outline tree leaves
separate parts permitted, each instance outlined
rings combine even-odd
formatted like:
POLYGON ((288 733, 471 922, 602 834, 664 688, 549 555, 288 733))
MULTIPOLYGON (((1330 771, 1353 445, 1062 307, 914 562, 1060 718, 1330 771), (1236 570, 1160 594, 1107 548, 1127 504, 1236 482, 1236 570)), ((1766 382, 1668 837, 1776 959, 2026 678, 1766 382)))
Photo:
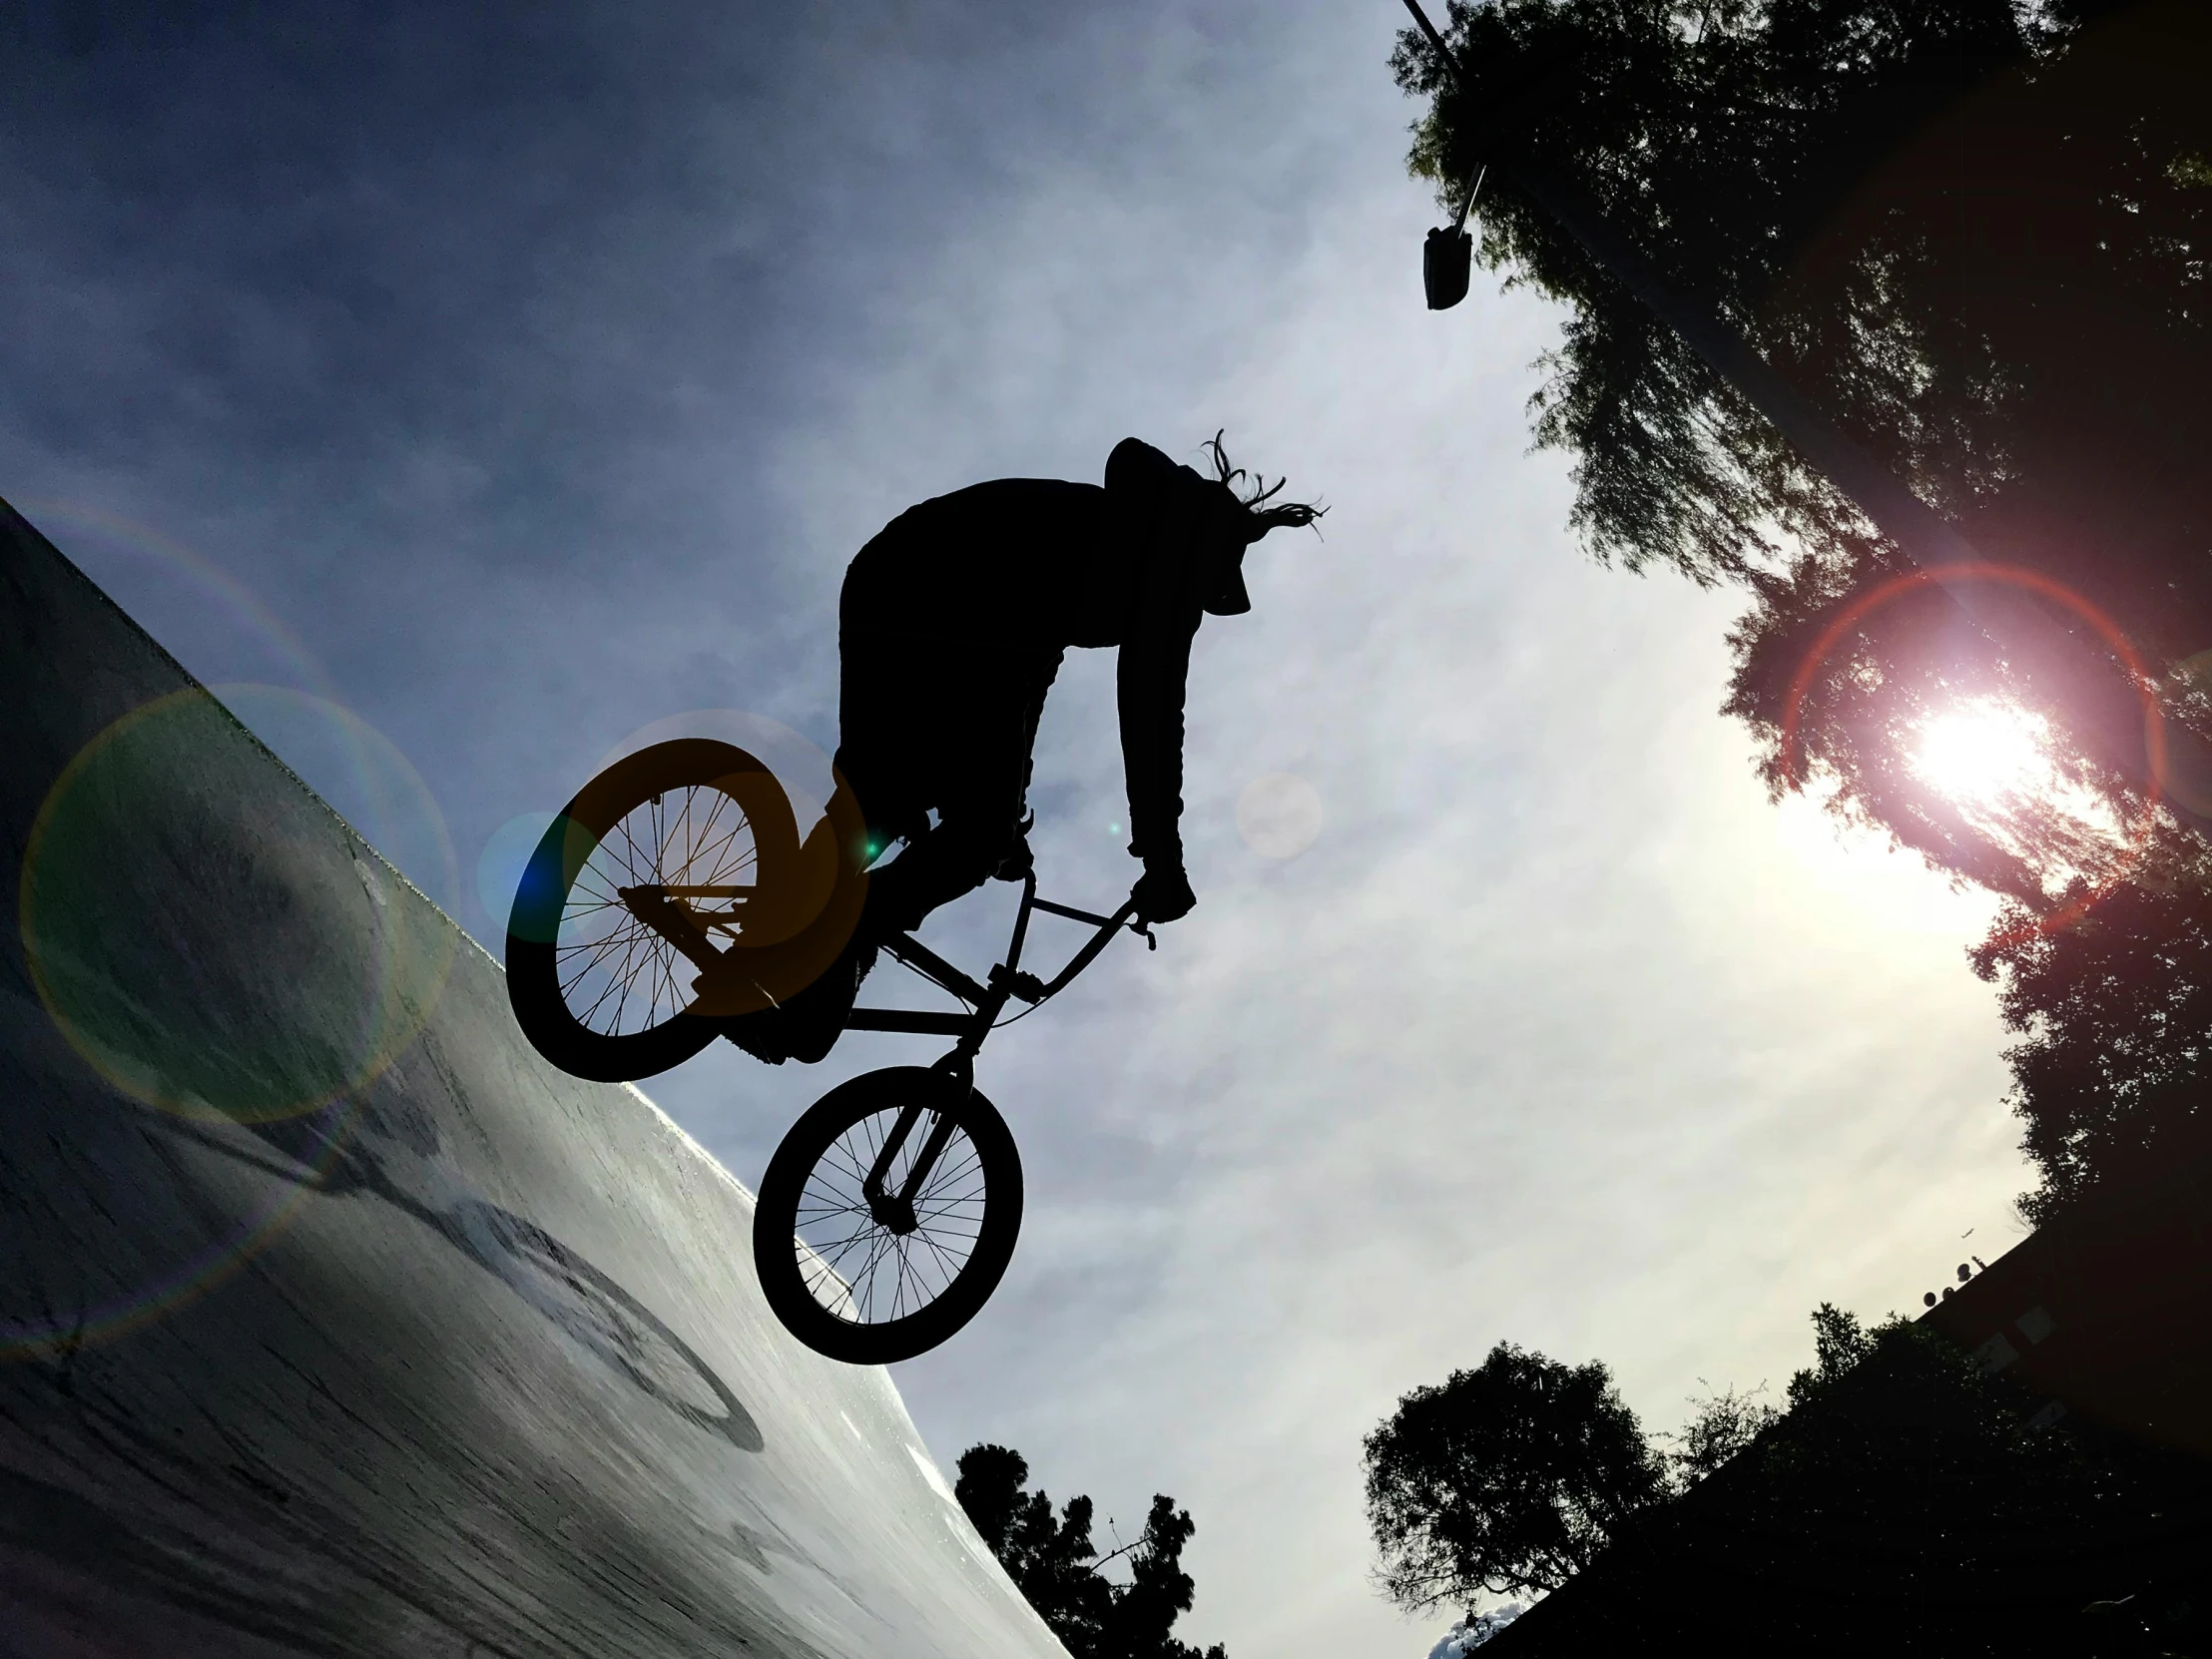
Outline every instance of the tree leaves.
POLYGON ((1553 1589, 1595 1557, 1626 1519, 1665 1490, 1663 1461, 1646 1443, 1636 1416, 1620 1399, 1602 1363, 1572 1368, 1501 1342, 1476 1370, 1455 1372, 1441 1386, 1415 1388, 1364 1442, 1367 1502, 1385 1593, 1409 1611, 1471 1601, 1478 1593, 1553 1589))
POLYGON ((1091 1540, 1094 1508, 1089 1495, 1071 1497, 1056 1519, 1047 1494, 1024 1489, 1029 1467, 1018 1451, 982 1442, 960 1456, 954 1496, 1025 1598, 1076 1659, 1226 1659, 1219 1643, 1202 1653, 1170 1634, 1177 1617, 1192 1606, 1195 1585, 1180 1563, 1181 1551, 1195 1533, 1195 1522, 1166 1495, 1155 1495, 1138 1541, 1115 1554, 1128 1557, 1131 1581, 1118 1584, 1097 1569, 1105 1564, 1091 1540))
POLYGON ((2055 933, 2020 924, 2029 913, 2017 907, 1973 956, 1976 972, 2000 983, 2000 1007, 2008 1026, 2024 1038, 2006 1053, 2014 1078, 2012 1105, 2027 1127, 2023 1143, 2042 1175, 2041 1186, 2021 1203, 2026 1215, 2040 1224, 2099 1185, 2141 1177, 2212 1152, 2212 1117, 2203 1110, 2212 1078, 2212 891, 2203 850, 2191 837, 2169 832, 2154 845, 2133 880, 2109 893, 2074 926, 2055 933))
POLYGON ((1773 794, 1814 790, 1840 818, 1879 828, 1940 871, 2008 900, 1976 966, 2003 985, 2026 1147, 2045 1174, 2036 1214, 2095 1183, 2103 1166, 2192 1135, 2212 1007, 2199 1007, 2203 847, 2177 853, 2177 822, 2136 784, 2148 694, 2166 723, 2212 738, 2212 10, 2172 0, 1449 0, 1449 30, 1466 90, 1456 93, 1418 37, 1403 34, 1390 63, 1401 87, 1429 101, 1408 159, 1451 202, 1475 165, 1490 165, 1477 230, 1484 265, 1561 302, 1567 315, 1532 410, 1536 440, 1574 456, 1574 525, 1595 557, 1744 589, 1726 711, 1750 725, 1773 794), (1908 570, 1897 549, 1512 182, 1516 164, 1572 182, 1668 282, 1705 296, 1771 366, 1991 560, 2041 585, 2018 596, 2086 647, 2087 677, 2007 653, 1933 587, 1869 605, 1908 570), (2015 706, 2048 733, 2053 787, 1969 812, 1917 769, 1915 747, 1930 722, 1976 700, 2015 706), (2129 875, 2154 841, 2156 875, 2129 875))
POLYGON ((2206 291, 2212 194, 2194 184, 2196 159, 2212 153, 2212 27, 2199 7, 2068 4, 2038 23, 2009 0, 1501 0, 1473 5, 1448 7, 1466 94, 1446 89, 1426 48, 1408 33, 1391 61, 1402 87, 1431 99, 1409 161, 1452 200, 1475 165, 1492 167, 1478 214, 1482 261, 1565 304, 1562 339, 1532 410, 1537 441, 1575 456, 1573 522, 1596 557, 1748 590, 1729 709, 1754 721, 1779 788, 1832 780, 1837 811, 1887 828, 1944 870, 2022 896, 2048 873, 2034 848, 2004 850, 1896 788, 1896 753, 1911 710, 1831 707, 1852 685, 1942 696, 1950 681, 2006 681, 2078 749, 2067 759, 2130 816, 2119 777, 2084 764, 2114 720, 2138 720, 2117 665, 2108 688, 2046 687, 1970 628, 1870 630, 1812 690, 1806 765, 1781 771, 1779 706, 1801 673, 1806 635, 1903 566, 1847 501, 1511 181, 1516 165, 1572 182, 1668 282, 1706 297, 1775 369, 1990 557, 2048 577, 2112 617, 2154 669, 2212 646, 2212 311, 2206 291))
MULTIPOLYGON (((1410 1393, 1367 1441, 1369 1501, 1386 1591, 1412 1609, 1512 1590, 1550 1591, 1512 1639, 1535 1652, 2077 1653, 2106 1651, 2081 1619, 2086 1604, 2139 1595, 2145 1616, 2201 1598, 2212 1497, 2200 1460, 2053 1423, 2045 1404, 1926 1324, 1893 1317, 1871 1326, 1827 1303, 1813 1313, 1814 1361, 1791 1380, 1784 1411, 1732 1390, 1702 1401, 1671 1460, 1682 1477, 1670 1483, 1598 1364, 1573 1369, 1502 1343, 1477 1370, 1410 1393)), ((2197 1613, 2176 1615, 2201 1636, 2197 1613)))

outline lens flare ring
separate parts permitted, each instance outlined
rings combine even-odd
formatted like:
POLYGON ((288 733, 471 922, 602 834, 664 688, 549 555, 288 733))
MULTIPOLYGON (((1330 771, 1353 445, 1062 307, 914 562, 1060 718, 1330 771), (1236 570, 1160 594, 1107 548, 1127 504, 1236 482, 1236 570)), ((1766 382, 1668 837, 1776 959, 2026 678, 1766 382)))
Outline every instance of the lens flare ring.
POLYGON ((17 506, 27 516, 35 516, 43 529, 58 519, 90 534, 109 547, 159 569, 214 602, 246 634, 257 640, 316 695, 337 702, 336 684, 298 635, 247 587, 221 566, 150 526, 105 509, 62 498, 19 499, 17 506))
POLYGON ((1783 786, 1795 793, 1806 787, 1806 759, 1800 733, 1805 703, 1814 677, 1846 635, 1902 596, 1926 586, 1981 581, 2017 588, 2059 604, 2082 620, 2117 657, 2141 703, 2151 778, 2141 810, 2129 828, 2125 853, 2112 872, 2048 914, 2000 933, 1994 942, 2003 947, 2035 933, 2052 933, 2072 925, 2140 863, 2163 793, 2162 782, 2168 771, 2166 719, 2155 684, 2132 643, 2106 613, 2084 597, 2041 573, 1992 561, 1976 561, 1917 569, 1889 579, 1849 603, 1822 629, 1792 678, 1781 725, 1780 746, 1783 786))
MULTIPOLYGON (((161 1111, 162 1103, 117 1081, 53 1005, 51 978, 42 984, 42 953, 35 944, 38 856, 66 783, 98 767, 97 749, 173 705, 207 699, 235 727, 250 727, 251 706, 281 698, 333 726, 354 782, 379 824, 367 827, 382 836, 401 827, 404 812, 383 810, 402 795, 427 804, 432 858, 450 878, 451 844, 428 789, 392 746, 342 705, 334 682, 297 635, 233 575, 165 535, 118 514, 63 499, 20 502, 44 523, 71 523, 117 551, 152 565, 208 601, 299 686, 238 685, 185 689, 126 713, 78 752, 43 802, 25 845, 18 911, 32 981, 60 1033, 102 1079, 134 1101, 161 1111), (369 758, 374 751, 388 762, 383 780, 369 758), (380 783, 395 780, 399 788, 387 794, 380 783)), ((280 1178, 275 1191, 215 1237, 135 1287, 84 1307, 36 1318, 0 1316, 0 1361, 66 1361, 85 1348, 130 1336, 195 1303, 232 1279, 285 1233, 311 1196, 324 1190, 355 1129, 368 1085, 410 1048, 446 980, 453 955, 448 949, 431 984, 399 971, 386 959, 374 976, 380 996, 394 992, 405 1016, 393 1025, 404 1040, 379 1042, 371 1064, 277 1113, 236 1115, 208 1110, 206 1101, 178 1102, 172 1118, 250 1124, 258 1115, 292 1123, 307 1139, 292 1156, 299 1173, 280 1178)), ((366 896, 384 911, 399 883, 364 844, 355 849, 354 866, 366 896)), ((443 927, 457 950, 457 929, 443 927)))
POLYGON ((23 1361, 66 1361, 84 1349, 130 1336, 196 1303, 229 1281, 285 1233, 309 1198, 319 1193, 350 1136, 362 1102, 354 1094, 324 1107, 314 1128, 320 1144, 311 1159, 300 1159, 305 1171, 229 1231, 131 1292, 69 1315, 30 1320, 0 1317, 0 1364, 23 1361))
MULTIPOLYGON (((206 846, 181 847, 174 839, 182 801, 170 774, 211 765, 241 739, 268 758, 262 742, 205 688, 187 687, 132 710, 93 736, 52 785, 26 837, 18 896, 20 935, 33 987, 58 1032, 99 1076, 132 1099, 183 1118, 211 1122, 273 1122, 316 1113, 375 1079, 411 1046, 444 989, 460 941, 457 927, 356 836, 351 863, 357 892, 338 885, 346 903, 362 902, 376 946, 357 978, 322 953, 294 965, 285 987, 303 999, 368 992, 350 1028, 329 1029, 306 1014, 292 1022, 226 1022, 234 1012, 210 1006, 194 992, 194 966, 144 922, 161 898, 140 889, 219 883, 198 897, 213 913, 228 899, 285 894, 285 879, 300 880, 281 841, 259 844, 251 857, 209 860, 206 846)), ((363 742, 373 731, 335 705, 322 705, 363 742)), ((427 797, 427 790, 394 749, 383 758, 427 797)), ((215 826, 208 838, 217 842, 230 827, 215 826)))

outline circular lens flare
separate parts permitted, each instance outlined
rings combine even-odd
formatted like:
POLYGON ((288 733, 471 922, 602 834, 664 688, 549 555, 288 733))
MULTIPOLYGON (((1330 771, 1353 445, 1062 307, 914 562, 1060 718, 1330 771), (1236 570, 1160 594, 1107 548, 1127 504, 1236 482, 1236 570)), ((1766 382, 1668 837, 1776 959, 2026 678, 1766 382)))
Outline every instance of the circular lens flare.
POLYGON ((1272 860, 1288 860, 1310 848, 1321 833, 1325 815, 1321 796, 1309 782, 1293 774, 1273 772, 1256 776, 1241 794, 1236 809, 1236 822, 1241 837, 1252 850, 1272 860))
MULTIPOLYGON (((1815 677, 1845 637, 1898 598, 1926 586, 1994 585, 2028 593, 2067 609, 2104 644, 2139 701, 2150 781, 2130 822, 2098 825, 2093 821, 2108 817, 2092 800, 2060 805, 2087 805, 2091 831, 2116 845, 2116 855, 2095 860, 2104 866, 2068 883, 2073 895, 1998 936, 2004 940, 2029 932, 2052 933, 2071 926, 2136 866, 2148 846, 2169 769, 2165 710, 2140 654, 2109 616, 2076 592, 2040 573, 1986 561, 1912 570, 1885 581, 1852 599, 1830 619, 1798 666, 1785 701, 1779 744, 1781 781, 1793 792, 1807 788, 1811 759, 1801 730, 1815 677)), ((1994 813, 2038 794, 2046 798, 2085 797, 2086 792, 2061 780, 2047 746, 2048 724, 2005 702, 1983 698, 1926 723, 1912 763, 1915 771, 1958 806, 1994 813)))
MULTIPOLYGON (((208 690, 192 686, 131 711, 102 731, 72 761, 48 793, 26 840, 18 898, 19 931, 34 988, 57 1030, 112 1087, 152 1107, 207 1122, 267 1123, 320 1112, 371 1081, 409 1047, 441 995, 460 937, 452 923, 303 789, 289 787, 258 739, 208 690)), ((413 770, 356 718, 297 693, 281 693, 340 721, 339 734, 363 756, 380 754, 384 783, 421 792, 415 817, 435 830, 448 888, 451 856, 441 822, 413 770)))
POLYGON ((516 816, 491 834, 479 858, 477 869, 477 893, 483 915, 492 923, 492 937, 507 929, 534 850, 558 815, 547 812, 534 812, 516 816))
POLYGON ((308 1134, 295 1149, 297 1171, 271 1180, 258 1203, 195 1247, 180 1247, 177 1257, 126 1286, 65 1313, 0 1313, 0 1364, 25 1360, 50 1362, 129 1335, 187 1307, 226 1283, 288 1230, 310 1198, 319 1193, 352 1137, 362 1100, 350 1095, 327 1106, 304 1124, 308 1134))
POLYGON ((153 527, 93 503, 57 498, 18 498, 15 504, 101 585, 136 612, 154 594, 171 620, 207 637, 202 644, 239 670, 238 679, 291 684, 332 702, 340 700, 335 682, 298 635, 264 601, 222 565, 153 527))

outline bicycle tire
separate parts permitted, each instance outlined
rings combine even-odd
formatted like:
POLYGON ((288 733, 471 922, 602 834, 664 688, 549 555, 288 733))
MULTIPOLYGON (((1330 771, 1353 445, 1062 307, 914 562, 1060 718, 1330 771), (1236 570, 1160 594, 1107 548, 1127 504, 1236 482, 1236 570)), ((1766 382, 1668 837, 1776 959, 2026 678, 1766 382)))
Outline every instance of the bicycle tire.
MULTIPOLYGON (((596 1081, 631 1081, 664 1071, 696 1055, 720 1034, 720 1020, 690 1011, 691 994, 679 981, 691 977, 674 948, 636 922, 616 917, 610 950, 630 949, 639 962, 631 973, 651 976, 644 1018, 628 1029, 606 1029, 624 1016, 594 1024, 603 994, 588 1017, 575 1008, 577 973, 564 985, 564 953, 590 947, 562 943, 573 899, 603 844, 636 814, 660 807, 668 796, 710 792, 736 803, 759 885, 766 887, 797 857, 799 842, 788 800, 764 764, 737 747, 709 739, 681 739, 649 747, 615 763, 589 782, 547 829, 530 857, 510 915, 505 955, 510 1003, 524 1034, 547 1060, 573 1075, 596 1081), (621 927, 637 937, 626 945, 621 927)), ((650 834, 653 874, 667 851, 666 841, 650 834)), ((738 846, 739 826, 727 829, 724 840, 738 846)), ((616 906, 603 900, 592 907, 612 915, 616 906)))
MULTIPOLYGON (((946 1341, 977 1315, 993 1293, 1011 1260, 1020 1227, 1023 1199, 1021 1164, 1014 1138, 998 1111, 983 1095, 928 1067, 891 1067, 860 1075, 832 1089, 804 1114, 779 1146, 762 1181, 753 1228, 754 1259, 764 1295, 786 1330, 813 1351, 850 1365, 885 1365, 916 1357, 946 1341), (922 1198, 929 1203, 934 1192, 943 1226, 928 1244, 934 1256, 908 1255, 903 1240, 872 1220, 856 1226, 854 1207, 826 1202, 819 1177, 843 1142, 874 1120, 934 1095, 954 1127, 922 1198), (874 1320, 872 1292, 894 1251, 899 1258, 893 1275, 902 1290, 942 1275, 942 1287, 908 1313, 894 1294, 888 1318, 874 1320), (972 1214, 973 1237, 955 1270, 944 1276, 945 1241, 955 1241, 972 1214), (823 1254, 837 1226, 854 1226, 838 1257, 823 1254), (859 1250, 862 1282, 845 1279, 835 1268, 859 1250), (953 1199, 979 1182, 979 1196, 955 1205, 953 1199), (845 1318, 831 1301, 862 1317, 845 1318)), ((857 1192, 867 1150, 882 1141, 862 1133, 830 1184, 857 1192)), ((928 1134, 931 1118, 924 1116, 906 1143, 914 1150, 928 1134)))

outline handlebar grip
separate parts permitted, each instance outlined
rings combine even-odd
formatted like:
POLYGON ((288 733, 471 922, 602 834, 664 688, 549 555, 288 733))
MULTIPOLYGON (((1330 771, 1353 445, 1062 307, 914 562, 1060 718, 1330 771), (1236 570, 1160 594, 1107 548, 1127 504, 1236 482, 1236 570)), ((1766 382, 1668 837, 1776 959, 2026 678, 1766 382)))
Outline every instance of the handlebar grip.
POLYGON ((1146 940, 1149 950, 1157 951, 1157 939, 1152 930, 1152 924, 1141 916, 1133 894, 1113 919, 1116 928, 1125 925, 1134 933, 1146 940))

